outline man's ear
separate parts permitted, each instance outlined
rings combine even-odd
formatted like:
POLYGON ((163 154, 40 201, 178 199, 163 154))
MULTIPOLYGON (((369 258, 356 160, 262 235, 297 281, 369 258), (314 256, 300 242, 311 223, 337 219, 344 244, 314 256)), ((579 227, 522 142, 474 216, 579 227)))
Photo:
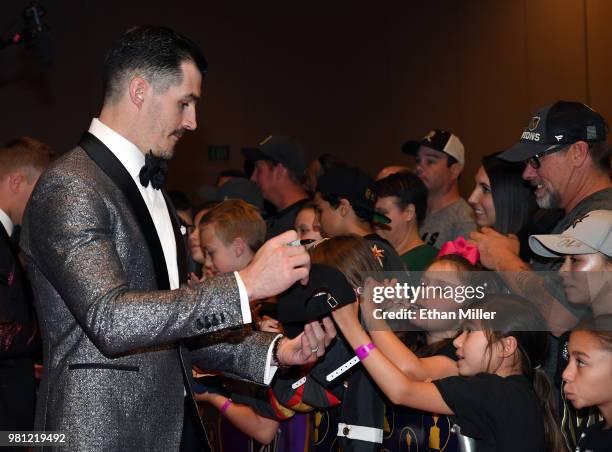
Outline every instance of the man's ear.
POLYGON ((407 222, 411 221, 416 220, 416 212, 414 204, 409 204, 402 212, 402 214, 407 222))
POLYGON ((9 173, 7 177, 8 181, 8 185, 11 193, 15 194, 18 193, 23 183, 26 182, 26 176, 20 171, 14 171, 16 172, 9 173))
POLYGON ((149 91, 150 85, 144 78, 140 77, 135 77, 130 81, 129 88, 129 96, 130 102, 134 105, 139 109, 141 109, 143 104, 144 104, 145 98, 149 91))
POLYGON ((274 166, 273 171, 274 174, 277 179, 280 179, 285 177, 285 175, 288 176, 288 170, 283 164, 279 163, 274 166))
POLYGON ((343 217, 347 216, 352 208, 349 201, 347 199, 343 198, 342 197, 339 204, 338 209, 340 213, 343 217))
POLYGON ((577 167, 581 167, 587 159, 589 155, 588 146, 587 142, 581 141, 573 143, 567 151, 570 161, 572 166, 577 167))
POLYGON ((449 167, 453 179, 458 179, 461 172, 462 172, 464 165, 457 162, 455 162, 449 167))

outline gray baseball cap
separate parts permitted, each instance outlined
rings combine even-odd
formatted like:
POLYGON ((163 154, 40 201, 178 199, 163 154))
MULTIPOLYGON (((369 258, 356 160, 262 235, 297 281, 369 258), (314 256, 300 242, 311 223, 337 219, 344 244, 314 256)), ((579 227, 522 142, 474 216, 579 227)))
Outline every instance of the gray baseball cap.
POLYGON ((533 252, 544 257, 558 257, 564 255, 592 254, 599 252, 612 258, 612 210, 594 210, 574 220, 570 226, 561 234, 539 235, 530 235, 529 240, 529 245, 533 252))

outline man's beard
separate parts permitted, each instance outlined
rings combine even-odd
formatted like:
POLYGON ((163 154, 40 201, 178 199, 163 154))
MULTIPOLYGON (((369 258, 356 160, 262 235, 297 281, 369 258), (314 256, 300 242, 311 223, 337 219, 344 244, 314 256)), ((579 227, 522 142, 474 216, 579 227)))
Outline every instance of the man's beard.
POLYGON ((162 158, 166 160, 171 160, 174 154, 174 148, 170 148, 172 149, 158 149, 154 151, 153 150, 153 155, 157 157, 162 158))
POLYGON ((539 207, 543 209, 555 209, 560 208, 561 198, 559 192, 550 188, 545 185, 543 188, 544 189, 538 197, 536 194, 536 202, 539 207))
POLYGON ((175 151, 175 147, 178 142, 181 138, 184 132, 183 130, 178 129, 168 136, 173 140, 177 138, 175 143, 174 141, 165 148, 161 149, 162 148, 154 149, 152 154, 157 157, 162 158, 166 160, 170 160, 173 156, 175 151))

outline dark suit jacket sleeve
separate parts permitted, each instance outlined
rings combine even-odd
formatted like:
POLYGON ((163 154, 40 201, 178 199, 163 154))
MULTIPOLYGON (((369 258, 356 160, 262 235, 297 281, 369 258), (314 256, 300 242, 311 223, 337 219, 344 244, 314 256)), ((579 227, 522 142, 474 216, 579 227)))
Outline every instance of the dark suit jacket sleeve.
MULTIPOLYGON (((130 265, 129 259, 121 260, 118 252, 117 227, 117 210, 106 204, 112 202, 94 184, 72 174, 65 177, 55 174, 40 181, 34 192, 27 208, 21 245, 33 270, 41 272, 62 299, 76 320, 94 344, 106 355, 114 355, 139 348, 174 342, 179 339, 242 325, 243 321, 240 309, 239 291, 234 275, 221 275, 194 288, 185 287, 170 291, 139 291, 131 289, 123 265, 130 265), (217 322, 211 323, 207 318, 212 313, 217 313, 217 322)), ((147 246, 143 243, 128 245, 136 249, 147 246)))
POLYGON ((11 251, 8 244, 0 236, 0 359, 5 359, 23 357, 35 357, 40 350, 40 337, 36 321, 28 313, 28 308, 20 279, 23 275, 20 265, 11 251))

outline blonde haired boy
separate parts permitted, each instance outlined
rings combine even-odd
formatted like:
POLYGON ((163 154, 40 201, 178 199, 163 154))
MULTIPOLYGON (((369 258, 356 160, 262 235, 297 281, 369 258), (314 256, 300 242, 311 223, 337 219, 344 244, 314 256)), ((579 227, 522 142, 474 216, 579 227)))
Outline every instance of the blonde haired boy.
POLYGON ((266 227, 265 222, 255 207, 239 199, 231 199, 222 202, 204 215, 200 221, 199 227, 200 233, 200 243, 205 259, 204 268, 214 274, 238 271, 246 267, 252 259, 255 253, 264 242, 266 227))

